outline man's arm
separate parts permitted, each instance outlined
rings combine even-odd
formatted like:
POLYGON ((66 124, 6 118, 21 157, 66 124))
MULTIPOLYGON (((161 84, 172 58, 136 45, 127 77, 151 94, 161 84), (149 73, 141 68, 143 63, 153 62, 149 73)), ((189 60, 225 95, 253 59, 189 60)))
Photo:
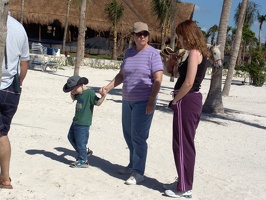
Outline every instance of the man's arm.
POLYGON ((23 81, 26 76, 28 69, 29 65, 29 61, 21 61, 20 64, 20 81, 23 82, 23 81))

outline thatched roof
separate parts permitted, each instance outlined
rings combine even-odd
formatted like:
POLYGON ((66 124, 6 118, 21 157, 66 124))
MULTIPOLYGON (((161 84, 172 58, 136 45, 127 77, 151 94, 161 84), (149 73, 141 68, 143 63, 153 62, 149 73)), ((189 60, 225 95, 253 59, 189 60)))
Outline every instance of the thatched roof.
MULTIPOLYGON (((63 27, 66 19, 67 6, 68 0, 25 0, 24 7, 23 23, 27 24, 34 23, 44 25, 48 25, 53 23, 56 19, 60 21, 63 27)), ((138 21, 142 21, 147 23, 152 34, 160 34, 160 27, 159 22, 153 14, 152 9, 152 0, 118 0, 116 1, 123 4, 125 10, 123 18, 119 25, 118 30, 120 32, 129 32, 134 22, 138 21)), ((107 15, 104 10, 106 4, 110 3, 113 0, 88 0, 89 4, 88 3, 86 26, 96 31, 107 31, 111 30, 112 26, 108 20, 107 15)), ((186 3, 178 3, 177 20, 177 24, 187 19, 192 19, 194 10, 194 4, 186 3)), ((69 25, 79 26, 79 5, 72 0, 71 8, 70 10, 69 25)), ((9 9, 12 16, 19 20, 21 16, 21 0, 9 0, 9 9)))

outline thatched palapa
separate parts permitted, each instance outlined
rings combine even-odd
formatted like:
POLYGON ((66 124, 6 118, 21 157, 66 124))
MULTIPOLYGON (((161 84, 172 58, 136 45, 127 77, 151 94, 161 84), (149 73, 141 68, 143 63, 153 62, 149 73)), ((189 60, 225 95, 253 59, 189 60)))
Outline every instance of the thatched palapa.
MULTIPOLYGON (((67 9, 68 0, 25 0, 24 2, 23 23, 27 24, 34 23, 44 25, 48 25, 53 23, 56 19, 60 21, 62 26, 65 25, 67 9)), ((117 2, 122 4, 125 10, 124 15, 118 27, 118 32, 123 33, 127 33, 131 31, 131 28, 134 22, 138 21, 142 21, 148 24, 152 36, 159 37, 161 28, 157 17, 153 15, 152 6, 152 0, 117 0, 117 2)), ((103 31, 109 31, 112 29, 112 25, 108 19, 106 12, 104 11, 106 3, 107 4, 113 1, 111 0, 88 0, 88 2, 86 26, 93 30, 100 32, 103 31)), ((188 19, 192 19, 194 10, 194 4, 186 3, 177 3, 177 24, 183 21, 188 19)), ((70 10, 69 21, 69 25, 79 26, 79 6, 76 1, 72 1, 70 10)), ((21 0, 9 0, 9 9, 12 16, 19 20, 20 20, 21 16, 21 0)))

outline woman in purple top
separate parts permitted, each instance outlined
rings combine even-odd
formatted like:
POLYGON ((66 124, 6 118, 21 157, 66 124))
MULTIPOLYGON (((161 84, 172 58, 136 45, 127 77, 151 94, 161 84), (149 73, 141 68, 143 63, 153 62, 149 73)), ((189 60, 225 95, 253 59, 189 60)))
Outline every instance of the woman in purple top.
POLYGON ((106 89, 107 93, 108 92, 123 82, 122 93, 122 125, 124 137, 129 149, 129 163, 127 167, 119 170, 119 173, 131 175, 124 183, 128 185, 134 185, 144 181, 144 175, 147 153, 147 141, 155 107, 157 95, 160 89, 161 83, 162 82, 163 68, 162 61, 159 52, 154 48, 148 44, 149 32, 147 24, 140 22, 136 22, 133 26, 133 34, 135 45, 126 52, 118 74, 115 77, 109 84, 100 90, 106 89))
POLYGON ((201 84, 206 72, 207 66, 207 59, 210 55, 209 51, 207 47, 205 38, 195 22, 191 20, 187 20, 178 25, 176 29, 178 40, 184 49, 188 50, 189 54, 186 60, 178 66, 179 77, 174 88, 173 100, 170 102, 169 107, 174 111, 173 120, 173 152, 178 178, 174 183, 164 185, 166 195, 172 197, 181 197, 192 198, 192 191, 194 171, 195 159, 196 151, 195 153, 194 139, 197 126, 198 126, 202 110, 202 94, 199 92, 201 84))

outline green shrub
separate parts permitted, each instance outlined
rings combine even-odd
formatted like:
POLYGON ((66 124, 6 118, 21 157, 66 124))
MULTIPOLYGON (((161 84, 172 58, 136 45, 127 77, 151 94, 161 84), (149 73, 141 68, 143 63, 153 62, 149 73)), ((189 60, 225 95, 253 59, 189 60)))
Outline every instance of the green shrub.
POLYGON ((266 70, 265 68, 266 64, 265 59, 262 55, 262 52, 260 47, 256 47, 258 48, 253 49, 251 53, 251 62, 250 64, 246 63, 245 64, 240 66, 236 66, 236 70, 239 70, 248 72, 250 76, 251 84, 255 86, 261 86, 265 83, 266 79, 266 70))

